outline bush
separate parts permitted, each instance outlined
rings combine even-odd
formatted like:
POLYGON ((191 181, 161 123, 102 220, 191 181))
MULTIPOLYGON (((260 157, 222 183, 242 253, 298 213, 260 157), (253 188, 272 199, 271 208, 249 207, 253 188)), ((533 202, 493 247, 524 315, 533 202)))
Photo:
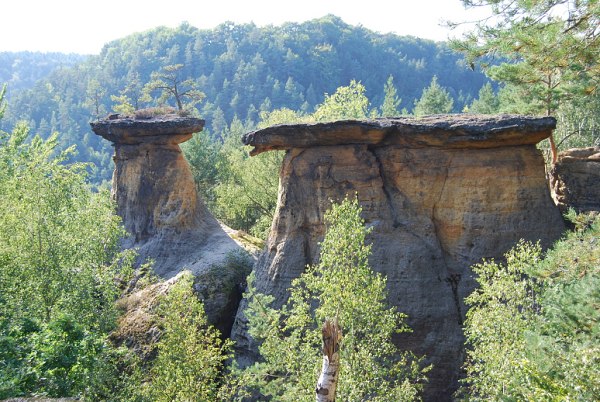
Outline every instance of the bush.
POLYGON ((586 230, 581 227, 558 243, 544 257, 539 246, 522 242, 506 254, 506 263, 488 262, 474 266, 481 287, 466 299, 471 306, 467 316, 465 332, 469 346, 465 368, 468 375, 461 393, 465 400, 595 400, 600 393, 600 313, 597 302, 600 297, 600 218, 591 219, 575 218, 576 222, 585 222, 586 230))
POLYGON ((341 365, 337 395, 338 400, 365 400, 400 401, 417 399, 424 379, 424 370, 419 369, 419 359, 410 353, 399 351, 392 342, 393 334, 410 330, 403 322, 405 316, 387 304, 386 278, 372 271, 367 262, 371 247, 364 244, 368 231, 360 217, 361 210, 357 201, 344 200, 340 205, 334 205, 325 216, 327 231, 321 246, 320 262, 292 282, 291 295, 287 303, 278 311, 268 306, 274 297, 255 292, 251 275, 248 295, 249 305, 245 313, 248 318, 250 335, 261 342, 259 350, 263 360, 242 372, 248 394, 256 390, 266 397, 284 401, 312 401, 315 397, 315 388, 321 365, 321 326, 325 319, 337 319, 344 335, 340 347, 341 365))
POLYGON ((119 252, 118 241, 123 232, 107 191, 93 193, 85 182, 85 165, 66 163, 73 150, 57 153, 58 140, 56 134, 45 141, 38 137, 27 140, 30 132, 25 124, 19 124, 11 134, 0 132, 0 250, 0 398, 35 394, 54 396, 79 396, 90 392, 97 380, 108 381, 105 362, 116 350, 108 343, 108 335, 116 324, 117 312, 113 304, 122 291, 115 285, 118 277, 126 281, 131 272, 132 255, 119 252))
POLYGON ((231 341, 221 341, 219 332, 207 323, 202 304, 192 290, 193 278, 190 272, 185 272, 178 280, 160 302, 158 313, 161 317, 162 335, 157 345, 158 355, 150 370, 143 394, 150 401, 212 401, 217 400, 221 386, 221 373, 224 367, 224 362, 231 357, 231 341))

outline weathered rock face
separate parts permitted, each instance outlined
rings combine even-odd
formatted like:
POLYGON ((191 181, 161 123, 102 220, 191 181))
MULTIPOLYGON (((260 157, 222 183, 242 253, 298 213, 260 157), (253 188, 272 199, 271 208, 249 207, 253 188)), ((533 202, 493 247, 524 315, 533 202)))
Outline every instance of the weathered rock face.
POLYGON ((202 130, 205 121, 199 119, 167 115, 144 120, 137 120, 127 117, 96 121, 91 124, 95 133, 113 142, 115 149, 112 193, 117 203, 117 211, 131 237, 125 241, 124 248, 138 248, 141 260, 153 259, 153 271, 165 278, 171 278, 184 269, 192 270, 198 284, 218 282, 223 284, 221 291, 206 295, 201 291, 208 317, 224 333, 229 333, 241 294, 236 285, 245 277, 243 273, 223 272, 219 278, 215 278, 215 266, 228 265, 228 255, 242 249, 226 232, 206 208, 197 193, 190 168, 178 144, 190 139, 194 133, 202 130))
POLYGON ((114 143, 115 149, 112 193, 117 203, 117 210, 128 232, 132 234, 136 243, 143 242, 167 232, 184 232, 197 227, 205 221, 212 223, 208 214, 197 195, 190 168, 184 158, 178 144, 191 138, 193 133, 202 130, 205 121, 189 118, 170 118, 162 120, 143 120, 123 119, 105 120, 92 123, 92 127, 95 132, 114 143))
MULTIPOLYGON (((400 335, 394 341, 400 346, 425 355, 434 366, 425 395, 427 400, 449 400, 457 386, 463 355, 462 325, 466 310, 463 300, 476 286, 470 266, 484 258, 498 258, 521 238, 539 240, 546 247, 559 237, 563 229, 561 216, 551 199, 544 171, 544 159, 534 145, 550 134, 556 122, 551 118, 448 116, 433 116, 428 118, 338 122, 321 124, 276 126, 247 134, 243 139, 246 144, 254 146, 254 154, 273 149, 287 149, 281 172, 278 206, 265 251, 256 265, 257 286, 259 291, 274 295, 276 307, 282 305, 287 298, 291 281, 302 273, 306 265, 317 262, 320 242, 324 234, 323 216, 331 202, 356 193, 363 208, 363 217, 373 229, 369 238, 372 243, 371 267, 387 276, 390 303, 409 316, 408 322, 414 332, 400 335)), ((233 336, 238 344, 238 354, 242 363, 255 359, 253 341, 246 333, 243 300, 234 325, 233 336)))
POLYGON ((600 160, 600 147, 588 147, 590 148, 572 149, 560 153, 557 162, 553 167, 551 171, 551 182, 554 198, 561 211, 564 212, 571 207, 580 212, 600 211, 600 160))

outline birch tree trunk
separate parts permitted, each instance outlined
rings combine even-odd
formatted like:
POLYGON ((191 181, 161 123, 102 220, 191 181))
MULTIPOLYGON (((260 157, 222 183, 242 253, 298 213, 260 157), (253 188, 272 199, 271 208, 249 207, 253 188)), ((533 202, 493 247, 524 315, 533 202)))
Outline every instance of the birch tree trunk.
POLYGON ((316 402, 334 402, 335 400, 339 371, 340 362, 339 349, 339 344, 342 338, 342 332, 336 320, 326 320, 322 327, 323 353, 323 359, 322 370, 316 388, 316 402))

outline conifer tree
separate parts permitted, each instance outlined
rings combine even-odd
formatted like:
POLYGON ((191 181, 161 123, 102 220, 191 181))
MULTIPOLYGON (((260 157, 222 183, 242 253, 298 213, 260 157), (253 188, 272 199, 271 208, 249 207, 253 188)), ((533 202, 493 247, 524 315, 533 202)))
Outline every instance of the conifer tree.
POLYGON ((468 110, 469 113, 482 114, 494 114, 499 112, 500 102, 498 98, 494 93, 491 83, 487 83, 480 89, 479 93, 478 98, 474 100, 469 107, 468 110))
POLYGON ((429 86, 423 90, 421 98, 415 102, 414 115, 417 116, 421 116, 433 114, 450 113, 452 110, 454 102, 447 90, 438 84, 437 76, 434 76, 429 86))
POLYGON ((159 72, 153 72, 151 76, 152 80, 143 89, 149 97, 153 91, 160 90, 159 104, 164 104, 169 98, 174 98, 178 111, 184 111, 184 103, 186 99, 190 101, 190 105, 192 106, 203 100, 205 96, 201 91, 197 89, 197 83, 191 79, 182 79, 181 72, 184 66, 183 64, 167 65, 159 72))
POLYGON ((397 91, 393 83, 393 77, 394 76, 390 75, 387 80, 384 86, 384 101, 381 107, 381 113, 382 117, 392 117, 400 115, 398 108, 402 100, 397 96, 397 91))
MULTIPOLYGON (((600 51, 600 3, 595 0, 532 0, 524 1, 502 0, 462 0, 466 8, 488 6, 492 15, 477 22, 476 26, 461 39, 451 41, 451 47, 466 54, 467 61, 473 68, 477 61, 490 77, 511 86, 511 91, 519 97, 528 99, 528 104, 537 106, 532 112, 538 114, 555 115, 563 103, 568 103, 579 98, 590 98, 596 96, 600 83, 600 66, 598 55, 600 51), (489 62, 498 58, 500 63, 489 62)), ((557 159, 557 146, 553 134, 549 137, 553 162, 557 159)))
POLYGON ((495 0, 462 0, 466 7, 490 6, 491 12, 495 18, 487 18, 479 22, 473 31, 469 32, 462 40, 455 40, 450 43, 455 49, 464 52, 469 62, 473 63, 485 56, 493 57, 500 56, 505 60, 498 65, 485 61, 480 64, 496 80, 517 85, 525 92, 533 95, 541 101, 541 112, 548 115, 554 112, 562 99, 569 99, 578 93, 582 95, 590 95, 597 90, 599 83, 599 73, 598 52, 600 48, 600 39, 598 31, 600 24, 600 4, 594 0, 567 1, 563 0, 535 0, 527 1, 495 0))

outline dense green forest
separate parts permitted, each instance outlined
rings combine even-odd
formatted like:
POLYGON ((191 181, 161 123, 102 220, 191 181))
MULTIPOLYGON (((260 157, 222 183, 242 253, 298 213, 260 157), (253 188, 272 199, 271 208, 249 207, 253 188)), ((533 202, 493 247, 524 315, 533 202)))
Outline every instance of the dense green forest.
MULTIPOLYGON (((7 97, 10 102, 1 128, 9 131, 19 120, 27 121, 32 131, 46 138, 53 132, 59 132, 60 149, 77 144, 77 161, 92 162, 93 166, 89 179, 96 184, 111 177, 111 151, 108 143, 92 134, 88 122, 116 111, 123 111, 123 105, 138 108, 174 101, 162 99, 157 91, 149 91, 148 84, 171 66, 182 65, 177 71, 177 80, 193 83, 193 88, 205 95, 193 108, 195 114, 206 120, 210 139, 220 142, 242 122, 243 131, 253 130, 261 121, 261 112, 270 112, 285 108, 301 114, 312 114, 326 96, 354 80, 364 85, 368 116, 465 112, 486 113, 554 114, 559 120, 559 129, 556 135, 559 148, 599 143, 599 104, 594 70, 586 71, 577 60, 558 60, 549 70, 535 67, 547 65, 547 60, 516 63, 520 57, 504 50, 502 43, 488 49, 481 49, 468 42, 438 43, 418 38, 376 33, 360 26, 351 26, 333 15, 307 22, 261 27, 250 24, 224 23, 211 30, 200 30, 185 23, 175 29, 162 27, 107 43, 99 55, 88 56, 24 53, 3 53, 0 75, 8 84, 7 97), (396 97, 392 107, 384 104, 390 76, 396 97)), ((550 49, 534 45, 532 52, 545 54, 550 49)))
MULTIPOLYGON (((0 52, 0 82, 7 84, 10 92, 19 90, 32 88, 38 81, 45 78, 57 69, 71 67, 76 64, 83 62, 87 57, 82 55, 74 54, 50 53, 28 52, 0 52)), ((10 93, 6 96, 10 97, 10 93)))
POLYGON ((359 26, 350 26, 332 15, 303 23, 288 23, 281 26, 258 27, 252 24, 225 23, 211 30, 199 30, 185 23, 174 29, 162 27, 108 43, 99 55, 91 56, 70 68, 57 69, 32 87, 17 91, 9 88, 9 105, 3 128, 8 130, 19 120, 28 121, 33 131, 45 137, 57 130, 64 145, 78 144, 79 161, 91 161, 98 167, 90 178, 96 181, 109 178, 111 150, 107 143, 92 134, 87 122, 110 113, 119 102, 114 97, 125 96, 135 108, 156 104, 156 99, 144 97, 143 86, 152 80, 152 74, 169 65, 183 64, 180 80, 192 79, 206 96, 198 106, 198 115, 205 119, 212 138, 220 138, 236 116, 250 130, 260 121, 259 112, 282 108, 311 113, 324 96, 355 79, 365 86, 370 108, 378 109, 384 101, 384 85, 391 74, 400 100, 399 108, 411 112, 417 100, 435 75, 454 100, 452 111, 460 111, 476 97, 479 90, 489 80, 480 72, 474 72, 465 65, 461 56, 442 43, 390 34, 382 35, 359 26))
MULTIPOLYGON (((293 282, 290 301, 279 310, 270 307, 271 296, 257 293, 251 279, 248 289, 250 332, 261 338, 261 362, 244 369, 231 364, 232 344, 209 325, 190 276, 184 274, 168 293, 156 294, 151 318, 161 334, 151 343, 151 359, 113 338, 129 296, 162 286, 147 265, 134 270, 135 252, 120 249, 119 240, 124 233, 107 190, 96 184, 110 176, 112 148, 91 133, 88 122, 113 111, 175 102, 151 85, 171 74, 197 92, 193 112, 207 120, 207 129, 183 145, 198 187, 212 211, 228 224, 264 237, 275 206, 281 153, 271 152, 250 158, 238 139, 247 130, 285 122, 456 112, 552 114, 558 118, 557 147, 600 145, 599 48, 600 4, 596 1, 530 0, 463 0, 466 6, 491 5, 497 25, 479 26, 467 37, 449 44, 376 33, 346 24, 334 15, 300 24, 264 27, 226 23, 212 30, 197 30, 186 23, 175 29, 159 28, 111 42, 97 56, 45 55, 32 53, 0 54, 0 79, 9 84, 6 103, 0 87, 0 371, 0 398, 34 395, 120 401, 227 400, 263 395, 278 400, 312 400, 321 357, 319 324, 335 310, 348 341, 338 391, 341 400, 418 400, 428 374, 419 357, 396 350, 390 341, 393 333, 407 330, 403 314, 386 306, 386 279, 370 270, 366 228, 357 201, 346 200, 326 213, 327 230, 318 262, 293 282), (574 6, 565 20, 552 11, 566 3, 574 6), (296 346, 282 352, 280 345, 296 346)), ((485 261, 474 267, 480 287, 467 298, 465 378, 455 398, 467 400, 595 400, 600 393, 600 313, 600 216, 568 213, 573 229, 546 252, 534 244, 520 242, 500 261, 485 261)))

